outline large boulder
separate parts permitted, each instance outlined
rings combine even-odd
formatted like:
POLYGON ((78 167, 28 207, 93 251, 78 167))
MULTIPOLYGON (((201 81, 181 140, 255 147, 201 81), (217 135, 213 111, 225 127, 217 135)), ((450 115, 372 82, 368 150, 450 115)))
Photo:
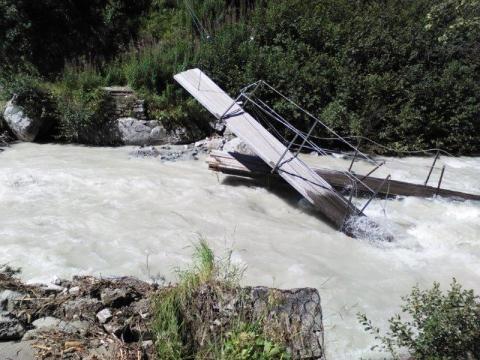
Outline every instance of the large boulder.
POLYGON ((224 144, 223 149, 223 151, 231 153, 240 153, 240 154, 256 156, 256 153, 246 144, 239 138, 235 137, 224 144))
POLYGON ((34 141, 41 129, 43 125, 43 119, 39 118, 32 118, 27 115, 25 109, 15 103, 15 97, 7 103, 4 111, 3 116, 6 123, 10 129, 18 139, 23 141, 30 142, 34 141))
POLYGON ((141 120, 129 117, 127 118, 120 118, 117 120, 118 128, 122 143, 126 145, 159 145, 168 143, 170 139, 165 128, 157 120, 141 120))
POLYGON ((136 145, 140 146, 149 145, 180 144, 191 142, 192 138, 186 129, 182 128, 178 128, 169 131, 157 120, 143 120, 131 117, 127 117, 123 118, 119 118, 116 123, 116 132, 119 136, 119 142, 125 145, 136 145))

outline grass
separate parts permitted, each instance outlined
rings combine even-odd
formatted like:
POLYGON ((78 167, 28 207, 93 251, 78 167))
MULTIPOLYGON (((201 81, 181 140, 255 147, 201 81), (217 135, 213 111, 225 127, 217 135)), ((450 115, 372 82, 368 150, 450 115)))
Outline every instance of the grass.
POLYGON ((194 344, 193 333, 200 330, 195 326, 203 323, 208 316, 204 310, 217 307, 222 291, 230 291, 238 296, 239 282, 245 269, 231 264, 231 252, 223 259, 217 258, 205 240, 201 239, 194 247, 193 262, 190 268, 183 270, 177 270, 178 278, 178 285, 164 289, 153 299, 154 319, 152 326, 155 337, 157 354, 158 358, 167 360, 188 359, 256 359, 261 360, 288 359, 289 355, 282 343, 272 340, 264 331, 264 327, 261 321, 251 321, 239 311, 224 326, 220 326, 217 331, 206 331, 202 339, 203 345, 194 344))

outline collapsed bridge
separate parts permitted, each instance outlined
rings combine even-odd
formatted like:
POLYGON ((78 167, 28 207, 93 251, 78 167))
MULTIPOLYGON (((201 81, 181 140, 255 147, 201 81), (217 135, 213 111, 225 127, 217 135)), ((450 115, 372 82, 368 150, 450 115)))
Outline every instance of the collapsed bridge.
MULTIPOLYGON (((346 199, 340 194, 320 175, 298 157, 303 145, 307 144, 309 136, 319 121, 315 121, 308 135, 299 132, 287 147, 271 133, 258 121, 245 110, 243 101, 252 101, 244 88, 237 99, 232 98, 199 69, 191 69, 174 76, 175 80, 181 85, 211 113, 219 120, 224 122, 230 130, 247 144, 270 169, 271 173, 276 173, 306 199, 326 218, 339 230, 351 236, 358 235, 350 228, 357 218, 365 216, 362 210, 353 205, 351 199, 346 199), (295 153, 290 150, 296 139, 302 139, 303 143, 295 153)), ((254 90, 260 83, 255 83, 248 87, 254 90)))
MULTIPOLYGON (((445 189, 441 187, 446 166, 442 166, 436 187, 428 184, 440 154, 438 149, 423 185, 392 179, 390 175, 385 178, 370 176, 386 163, 377 160, 361 152, 358 147, 351 144, 346 138, 342 137, 320 120, 264 81, 258 81, 243 88, 236 99, 232 98, 199 69, 191 69, 174 76, 175 80, 179 83, 224 125, 253 150, 256 155, 247 155, 234 152, 212 151, 207 161, 210 169, 227 174, 272 180, 282 180, 293 188, 307 200, 337 229, 351 236, 369 236, 368 232, 380 228, 372 220, 366 218, 364 211, 374 197, 409 196, 425 197, 440 196, 461 200, 480 200, 480 195, 445 189), (302 150, 308 149, 320 155, 339 155, 319 145, 312 140, 314 131, 317 126, 321 126, 333 138, 351 151, 347 154, 352 158, 348 170, 342 171, 325 168, 312 168, 298 157, 302 150), (254 94, 264 87, 279 96, 286 104, 302 113, 312 123, 307 133, 297 129, 270 106, 254 94), (365 175, 359 175, 353 172, 352 168, 356 160, 363 160, 374 167, 365 175), (352 202, 352 196, 367 195, 368 199, 360 210, 352 202), (290 135, 288 140, 270 120, 290 135), (255 116, 246 111, 249 107, 255 116)), ((391 235, 384 233, 381 238, 392 239, 391 235)))

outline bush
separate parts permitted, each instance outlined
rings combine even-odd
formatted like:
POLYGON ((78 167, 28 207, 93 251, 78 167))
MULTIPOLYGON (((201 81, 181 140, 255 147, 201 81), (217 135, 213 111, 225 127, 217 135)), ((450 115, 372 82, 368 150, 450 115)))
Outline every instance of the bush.
POLYGON ((281 360, 290 359, 289 355, 282 346, 266 338, 259 324, 251 324, 240 322, 233 330, 226 334, 226 337, 221 350, 221 359, 236 360, 281 360))
POLYGON ((406 348, 412 357, 419 360, 426 359, 443 359, 447 360, 470 359, 480 359, 480 304, 479 297, 475 295, 473 290, 464 290, 454 278, 449 290, 445 293, 441 292, 439 283, 434 283, 433 288, 429 290, 421 290, 415 286, 410 295, 403 298, 402 312, 408 315, 411 320, 405 320, 398 314, 389 320, 390 330, 386 335, 381 335, 379 328, 375 327, 365 314, 359 314, 359 320, 366 330, 374 335, 380 344, 373 347, 373 349, 378 347, 384 351, 390 352, 394 358, 398 358, 398 350, 406 348))
POLYGON ((78 143, 94 145, 115 145, 118 140, 115 128, 112 123, 110 100, 102 89, 99 88, 86 92, 79 91, 71 93, 62 93, 57 97, 59 113, 59 139, 64 141, 78 143))
POLYGON ((59 112, 59 120, 58 139, 62 141, 94 145, 116 145, 118 140, 115 127, 113 123, 114 118, 112 117, 113 105, 108 95, 101 87, 106 85, 105 78, 99 69, 93 64, 86 62, 76 64, 70 64, 66 66, 61 78, 52 86, 54 90, 59 112))

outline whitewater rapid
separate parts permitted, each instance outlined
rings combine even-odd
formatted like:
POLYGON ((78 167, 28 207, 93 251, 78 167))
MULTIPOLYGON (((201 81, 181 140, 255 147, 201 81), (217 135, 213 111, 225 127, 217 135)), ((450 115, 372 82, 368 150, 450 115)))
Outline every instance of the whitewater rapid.
MULTIPOLYGON (((114 275, 133 275, 145 279, 162 276, 173 281, 175 268, 187 265, 190 260, 191 246, 200 236, 205 237, 219 255, 233 248, 233 261, 249 265, 243 283, 287 288, 308 286, 318 288, 322 298, 327 354, 329 359, 356 359, 375 356, 369 350, 374 338, 364 332, 356 319, 357 312, 364 312, 376 323, 385 329, 387 318, 399 310, 400 297, 408 293, 414 284, 427 288, 436 280, 446 287, 454 276, 466 287, 480 291, 480 202, 410 198, 374 201, 366 213, 388 229, 396 236, 393 243, 380 243, 350 238, 332 229, 308 211, 308 206, 293 193, 286 194, 271 191, 245 180, 237 180, 208 171, 203 160, 164 162, 152 158, 139 159, 128 156, 130 148, 95 148, 67 145, 16 144, 0 154, 0 262, 22 267, 24 279, 31 282, 50 281, 55 277, 70 277, 77 274, 114 275)), ((480 193, 480 158, 442 158, 440 162, 447 166, 443 183, 445 187, 467 192, 480 193)), ((391 173, 394 179, 407 179, 424 182, 431 160, 426 158, 392 159, 378 171, 380 176, 391 173)), ((309 156, 309 162, 339 166, 339 162, 309 156)), ((363 164, 358 162, 353 169, 361 172, 363 164)), ((432 175, 432 185, 438 177, 437 172, 432 175)))

